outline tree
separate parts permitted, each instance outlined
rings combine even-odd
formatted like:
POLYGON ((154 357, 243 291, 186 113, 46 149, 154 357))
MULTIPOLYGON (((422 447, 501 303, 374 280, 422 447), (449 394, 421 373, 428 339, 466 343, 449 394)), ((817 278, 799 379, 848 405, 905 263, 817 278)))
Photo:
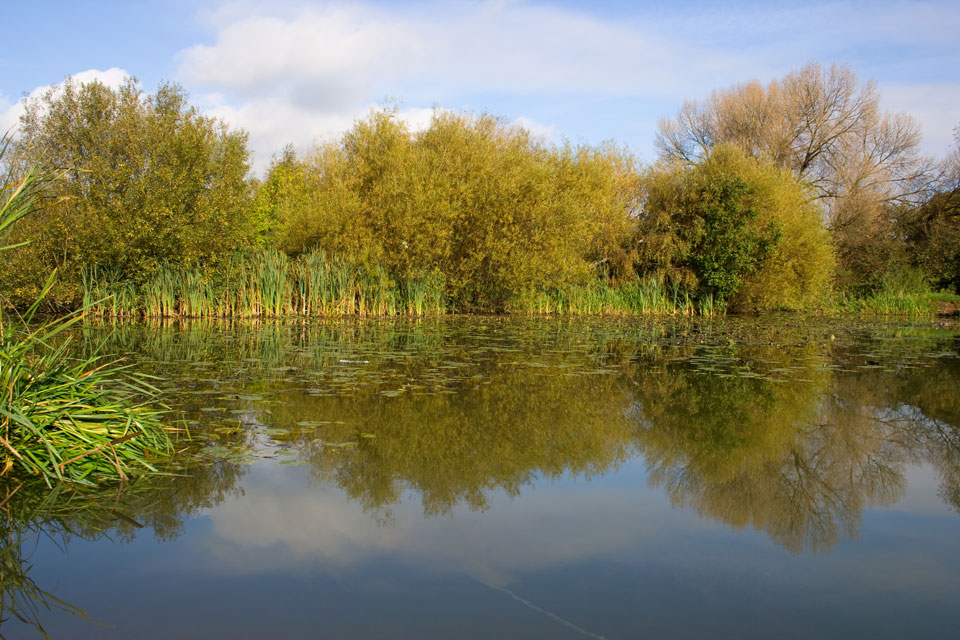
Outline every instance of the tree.
POLYGON ((39 162, 62 171, 65 177, 56 186, 55 199, 19 230, 22 236, 33 240, 20 261, 4 270, 3 279, 19 293, 26 293, 51 266, 60 270, 60 284, 56 295, 60 302, 76 301, 82 272, 93 267, 112 270, 119 276, 136 280, 166 261, 191 265, 208 263, 250 240, 248 169, 247 134, 228 130, 224 123, 205 116, 189 105, 186 93, 177 85, 162 84, 155 94, 144 96, 135 79, 129 79, 116 91, 98 82, 79 84, 69 79, 28 104, 16 144, 16 162, 25 167, 39 162))
POLYGON ((944 163, 941 180, 935 192, 920 206, 905 209, 897 219, 897 237, 902 238, 914 266, 921 269, 934 286, 951 288, 960 293, 960 125, 955 130, 956 145, 944 163))
POLYGON ((812 63, 764 86, 756 80, 724 90, 716 90, 704 102, 686 101, 675 118, 660 120, 656 144, 662 157, 695 164, 718 144, 733 144, 750 155, 789 170, 813 188, 822 205, 842 260, 866 249, 865 244, 878 237, 890 204, 915 204, 924 198, 935 174, 930 160, 919 155, 920 126, 908 115, 882 113, 875 83, 860 84, 849 67, 833 65, 827 69, 812 63))
POLYGON ((283 175, 296 177, 288 190, 277 189, 274 210, 290 212, 281 216, 280 247, 293 254, 318 246, 328 254, 386 267, 393 277, 406 278, 442 273, 447 292, 461 308, 503 309, 531 290, 587 281, 597 273, 596 265, 622 265, 622 242, 629 237, 630 212, 636 192, 632 158, 617 147, 547 146, 528 132, 489 115, 474 116, 438 111, 425 131, 414 133, 390 110, 381 110, 358 122, 337 142, 320 146, 294 166, 276 165, 264 185, 279 185, 283 175))
POLYGON ((834 267, 833 250, 808 191, 790 172, 746 155, 735 146, 718 145, 692 167, 675 161, 658 163, 644 176, 645 197, 639 220, 639 270, 645 274, 653 273, 691 288, 702 298, 708 296, 719 302, 727 302, 735 310, 758 310, 770 308, 801 308, 816 304, 828 288, 834 267))

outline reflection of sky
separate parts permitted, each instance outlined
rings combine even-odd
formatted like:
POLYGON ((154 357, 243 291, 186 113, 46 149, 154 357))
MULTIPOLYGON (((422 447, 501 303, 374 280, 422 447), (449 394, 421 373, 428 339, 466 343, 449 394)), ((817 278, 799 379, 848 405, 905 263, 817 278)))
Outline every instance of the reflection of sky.
POLYGON ((114 631, 59 618, 51 628, 55 637, 218 637, 590 637, 587 632, 609 638, 660 637, 925 637, 944 634, 960 621, 953 599, 960 590, 960 519, 936 499, 936 475, 928 468, 911 468, 906 497, 892 508, 865 511, 858 541, 843 541, 826 554, 793 554, 775 545, 762 533, 698 519, 690 509, 673 509, 661 489, 647 487, 640 459, 608 477, 537 482, 515 498, 495 493, 485 513, 459 508, 446 515, 425 518, 417 495, 407 495, 388 515, 365 513, 338 490, 310 482, 307 469, 257 462, 245 480, 245 492, 187 523, 185 535, 172 543, 156 544, 145 534, 129 545, 72 541, 68 558, 44 544, 34 556, 34 579, 100 619, 118 624, 114 631), (97 589, 93 595, 87 585, 96 574, 97 589))

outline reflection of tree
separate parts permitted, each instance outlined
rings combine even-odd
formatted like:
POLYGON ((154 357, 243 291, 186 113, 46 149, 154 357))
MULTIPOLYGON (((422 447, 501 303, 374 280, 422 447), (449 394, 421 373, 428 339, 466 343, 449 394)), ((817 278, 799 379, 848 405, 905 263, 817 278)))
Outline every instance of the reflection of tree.
MULTIPOLYGON (((651 481, 666 488, 673 502, 739 527, 751 525, 790 549, 827 549, 843 535, 855 535, 864 507, 891 503, 903 494, 907 465, 927 462, 940 472, 943 499, 960 506, 960 397, 956 392, 960 369, 955 357, 930 368, 926 354, 957 350, 941 338, 910 339, 868 331, 864 340, 854 328, 833 343, 834 323, 816 328, 805 321, 618 324, 612 320, 567 322, 490 319, 447 319, 435 322, 362 322, 230 324, 211 328, 201 324, 164 329, 120 328, 117 351, 138 351, 157 361, 156 372, 182 371, 169 361, 212 363, 198 377, 215 377, 216 392, 267 394, 269 404, 256 400, 240 405, 265 426, 283 429, 269 438, 310 464, 316 479, 343 487, 347 495, 373 510, 389 508, 408 491, 419 495, 427 513, 443 513, 462 503, 482 510, 492 490, 515 494, 538 476, 604 473, 639 449, 649 464, 651 481)), ((197 422, 205 418, 193 399, 197 422)))
POLYGON ((0 626, 12 617, 44 634, 41 617, 45 611, 56 610, 86 617, 83 611, 61 600, 34 582, 30 575, 29 553, 40 539, 46 538, 64 548, 75 537, 92 540, 106 536, 131 541, 139 531, 151 528, 159 539, 171 539, 181 534, 184 520, 201 509, 216 505, 228 494, 238 490, 237 482, 242 474, 242 468, 220 461, 209 461, 188 467, 183 477, 165 476, 139 480, 130 484, 90 489, 62 485, 50 488, 40 481, 4 481, 0 487, 0 626))
POLYGON ((565 375, 563 370, 548 370, 514 363, 486 370, 482 378, 456 393, 404 394, 388 398, 373 390, 346 397, 305 397, 294 404, 273 408, 271 420, 287 425, 324 415, 347 424, 326 426, 320 434, 327 445, 311 441, 316 432, 294 432, 287 442, 303 449, 318 479, 337 484, 367 508, 378 509, 399 501, 404 490, 419 492, 427 513, 444 513, 462 501, 477 510, 487 505, 486 492, 497 489, 514 495, 535 477, 558 477, 566 472, 589 475, 604 472, 625 459, 632 450, 630 428, 622 413, 629 397, 616 377, 609 375, 565 375), (357 442, 356 446, 330 447, 330 443, 357 442))
MULTIPOLYGON (((866 369, 854 374, 842 373, 837 376, 834 395, 839 420, 864 424, 861 429, 882 433, 888 447, 904 452, 906 459, 913 462, 926 462, 936 470, 940 477, 940 494, 944 501, 960 512, 960 393, 960 361, 956 358, 939 359, 936 367, 902 367, 892 376, 890 372, 866 369)), ((862 366, 866 358, 850 358, 846 364, 853 367, 862 366)), ((920 344, 924 352, 932 351, 930 344, 920 344)))
POLYGON ((904 493, 906 465, 927 461, 941 472, 944 497, 955 505, 960 470, 960 441, 957 428, 943 418, 954 420, 960 377, 955 370, 940 368, 936 372, 938 392, 930 393, 931 368, 905 369, 896 375, 875 369, 872 358, 838 351, 833 358, 787 356, 777 349, 738 350, 739 371, 720 374, 698 370, 687 361, 646 361, 632 373, 638 390, 633 412, 641 427, 637 438, 649 465, 651 482, 664 486, 675 504, 693 506, 698 512, 739 527, 751 525, 793 551, 830 549, 843 533, 855 537, 864 507, 894 503, 904 493), (774 381, 769 371, 789 369, 792 382, 774 381), (833 371, 822 365, 841 362, 844 371, 833 371), (752 364, 745 379, 743 363, 752 364))

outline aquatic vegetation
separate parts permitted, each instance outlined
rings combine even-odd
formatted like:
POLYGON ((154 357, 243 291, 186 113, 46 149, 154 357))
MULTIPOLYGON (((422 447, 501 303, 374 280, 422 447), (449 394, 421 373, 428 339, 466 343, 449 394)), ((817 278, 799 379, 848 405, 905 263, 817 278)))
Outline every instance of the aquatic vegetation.
MULTIPOLYGON (((70 342, 63 334, 83 316, 79 313, 35 326, 34 319, 39 302, 54 282, 51 275, 39 299, 21 316, 0 318, 0 436, 1 476, 40 476, 48 484, 63 481, 92 484, 105 477, 127 479, 130 475, 156 471, 154 461, 172 450, 170 434, 161 414, 142 403, 152 398, 154 390, 147 381, 125 370, 115 362, 96 354, 78 359, 69 352, 70 342)), ((4 179, 0 218, 0 234, 33 211, 44 185, 56 177, 34 169, 15 179, 4 179)), ((121 300, 127 289, 123 287, 111 303, 121 300)), ((0 250, 9 250, 17 246, 3 246, 0 239, 0 250)), ((0 155, 5 149, 4 140, 0 142, 0 155)))
POLYGON ((406 314, 417 316, 443 314, 447 309, 444 279, 436 272, 396 280, 380 265, 369 266, 352 264, 344 259, 328 257, 321 249, 290 259, 281 251, 265 249, 255 253, 231 255, 214 269, 178 268, 165 263, 148 279, 139 285, 113 278, 111 274, 95 269, 89 269, 83 280, 84 297, 89 315, 114 318, 173 317, 203 318, 226 317, 341 316, 345 315, 378 316, 406 314))
POLYGON ((24 476, 39 475, 49 483, 64 481, 93 484, 104 477, 126 478, 145 472, 156 472, 155 462, 172 451, 171 431, 162 413, 147 406, 143 399, 153 400, 154 390, 146 379, 138 377, 103 357, 76 359, 69 354, 70 340, 62 340, 58 346, 52 346, 55 335, 74 322, 75 318, 46 325, 39 329, 6 326, 0 341, 0 439, 4 475, 24 476))
POLYGON ((605 278, 586 285, 576 285, 540 292, 520 299, 515 306, 515 310, 538 314, 555 314, 578 315, 596 314, 613 315, 703 315, 712 316, 723 312, 722 306, 713 304, 713 296, 705 296, 697 301, 685 287, 653 277, 635 278, 615 285, 605 278))

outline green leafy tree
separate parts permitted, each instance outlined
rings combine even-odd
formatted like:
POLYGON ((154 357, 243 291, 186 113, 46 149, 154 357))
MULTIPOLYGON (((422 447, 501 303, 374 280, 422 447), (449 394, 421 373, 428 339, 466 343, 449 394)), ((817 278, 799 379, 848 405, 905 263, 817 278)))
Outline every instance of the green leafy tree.
POLYGON ((713 92, 705 100, 685 102, 674 118, 660 120, 656 144, 662 156, 692 165, 704 159, 717 145, 732 144, 755 158, 789 170, 812 189, 828 225, 843 269, 840 274, 843 284, 859 284, 887 268, 886 243, 889 226, 887 217, 893 205, 916 205, 923 197, 936 173, 931 160, 920 154, 920 124, 907 114, 891 114, 881 111, 879 93, 874 82, 861 83, 848 67, 834 64, 827 68, 813 62, 765 85, 755 80, 713 92))
POLYGON ((834 268, 833 249, 807 189, 787 171, 750 157, 736 147, 724 145, 713 148, 698 164, 690 166, 675 161, 661 163, 648 170, 643 178, 645 195, 639 218, 637 269, 644 275, 655 274, 685 286, 700 296, 727 303, 735 310, 757 310, 771 308, 802 308, 816 303, 828 289, 834 268))
POLYGON ((897 216, 898 225, 896 237, 905 239, 905 248, 915 267, 920 268, 934 286, 948 288, 960 293, 960 125, 955 130, 956 146, 944 165, 944 178, 936 191, 919 207, 906 209, 901 216, 897 216))
POLYGON ((50 268, 59 268, 59 283, 54 295, 60 303, 76 302, 83 272, 93 267, 112 270, 123 278, 140 279, 166 261, 191 265, 208 263, 250 241, 254 228, 249 219, 248 153, 245 133, 228 130, 224 123, 203 115, 188 103, 187 94, 177 85, 162 84, 154 94, 144 95, 133 78, 114 90, 98 82, 79 84, 70 79, 29 103, 22 118, 15 151, 17 164, 28 167, 40 162, 63 171, 64 177, 56 186, 54 197, 32 220, 25 221, 17 233, 33 242, 2 270, 3 279, 16 298, 27 299, 50 268))
POLYGON ((487 115, 471 116, 438 111, 425 131, 414 134, 390 109, 378 111, 360 121, 337 142, 320 146, 294 165, 276 164, 260 191, 268 209, 279 212, 279 245, 291 255, 319 246, 329 255, 346 257, 362 263, 383 265, 395 279, 440 272, 453 299, 462 308, 505 309, 519 297, 537 288, 555 287, 596 277, 598 265, 622 265, 632 220, 630 213, 637 186, 631 157, 616 147, 551 146, 537 140, 529 132, 487 115), (289 178, 291 187, 278 187, 289 178))

